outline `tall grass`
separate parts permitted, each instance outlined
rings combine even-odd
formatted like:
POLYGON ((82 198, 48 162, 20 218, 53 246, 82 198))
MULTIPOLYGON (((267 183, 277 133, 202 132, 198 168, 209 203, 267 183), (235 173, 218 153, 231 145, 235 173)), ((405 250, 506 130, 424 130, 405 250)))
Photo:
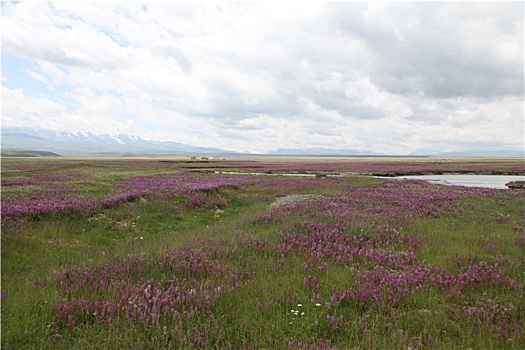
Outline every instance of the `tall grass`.
MULTIPOLYGON (((385 181, 368 177, 317 178, 249 177, 187 172, 188 163, 93 161, 3 166, 3 208, 16 208, 2 213, 2 349, 450 349, 450 348, 525 349, 525 195, 518 190, 494 190, 432 185, 419 181, 385 181), (317 199, 275 207, 269 206, 278 197, 293 194, 321 194, 317 199), (17 207, 4 205, 22 203, 42 204, 30 213, 15 210, 17 207), (89 206, 69 199, 90 197, 89 206)), ((344 163, 248 163, 251 167, 305 171, 310 165, 315 171, 336 169, 344 172, 344 163)), ((230 164, 237 170, 245 163, 230 164)))

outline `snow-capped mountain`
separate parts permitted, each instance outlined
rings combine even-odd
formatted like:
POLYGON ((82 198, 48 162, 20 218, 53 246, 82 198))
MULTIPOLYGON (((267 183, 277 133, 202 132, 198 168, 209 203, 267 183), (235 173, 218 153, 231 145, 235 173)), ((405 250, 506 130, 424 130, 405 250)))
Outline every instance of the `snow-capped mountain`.
POLYGON ((55 131, 26 128, 3 128, 1 132, 1 139, 2 153, 6 156, 8 151, 19 150, 26 150, 50 152, 65 156, 106 156, 149 155, 153 154, 162 155, 201 154, 232 154, 236 152, 219 149, 200 147, 174 142, 149 141, 136 136, 124 134, 113 135, 105 134, 96 135, 90 132, 80 133, 74 133, 66 131, 55 131))
MULTIPOLYGON (((74 156, 121 156, 144 155, 211 155, 242 154, 237 152, 220 149, 200 147, 170 141, 166 142, 145 140, 137 136, 122 134, 115 135, 103 134, 96 135, 90 132, 80 132, 74 133, 66 131, 55 131, 16 127, 14 128, 1 128, 1 140, 2 156, 47 156, 51 155, 74 156)), ((310 148, 299 148, 297 149, 280 149, 267 153, 272 155, 309 156, 313 155, 324 156, 381 156, 384 154, 374 152, 370 150, 340 149, 310 148)), ((508 150, 495 150, 491 151, 473 150, 446 153, 435 150, 418 150, 407 156, 481 156, 504 157, 525 157, 524 151, 508 150)))

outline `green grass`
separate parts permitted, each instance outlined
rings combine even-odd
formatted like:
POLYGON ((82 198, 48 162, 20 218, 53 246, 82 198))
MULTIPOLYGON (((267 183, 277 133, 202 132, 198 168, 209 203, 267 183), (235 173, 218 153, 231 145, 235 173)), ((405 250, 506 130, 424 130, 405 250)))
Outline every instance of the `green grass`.
POLYGON ((505 200, 490 198, 482 198, 475 201, 471 200, 464 201, 463 206, 466 208, 457 215, 446 215, 436 220, 432 218, 417 218, 411 226, 411 232, 421 238, 422 245, 418 255, 433 265, 448 264, 452 257, 457 258, 473 256, 484 258, 491 256, 496 252, 515 257, 521 252, 515 248, 515 242, 521 237, 512 227, 521 225, 523 227, 525 215, 525 197, 505 200))
MULTIPOLYGON (((332 348, 347 349, 516 349, 525 347, 524 332, 516 339, 497 340, 475 318, 465 319, 458 310, 481 301, 487 305, 511 305, 515 308, 509 315, 508 322, 524 325, 525 307, 523 289, 519 292, 506 286, 491 286, 481 289, 471 288, 460 301, 452 300, 446 291, 431 288, 420 291, 392 305, 348 301, 327 305, 333 289, 351 288, 355 280, 347 265, 330 260, 322 273, 317 270, 319 264, 304 255, 277 257, 272 249, 297 220, 327 219, 321 217, 274 215, 268 223, 260 218, 271 214, 268 206, 276 197, 297 192, 283 193, 265 185, 256 184, 239 189, 226 189, 214 194, 225 197, 228 203, 221 213, 211 209, 188 209, 182 197, 149 197, 124 203, 114 208, 102 208, 93 213, 61 213, 23 219, 17 223, 2 223, 1 290, 8 295, 2 303, 2 349, 141 349, 192 348, 184 339, 202 337, 202 343, 193 342, 193 348, 226 349, 328 349, 322 345, 330 340, 332 348), (84 322, 71 329, 58 319, 54 304, 65 296, 53 281, 54 273, 70 267, 95 266, 122 259, 132 253, 154 258, 179 247, 215 249, 214 258, 226 266, 247 271, 248 275, 237 288, 223 293, 209 309, 211 315, 195 314, 179 321, 166 321, 167 329, 123 322, 104 323, 84 322), (319 277, 319 299, 315 298, 304 282, 311 273, 319 277), (266 249, 260 249, 261 241, 267 242, 266 249), (58 332, 53 331, 56 322, 59 327, 58 332)), ((509 276, 524 284, 522 233, 519 228, 525 229, 525 196, 511 198, 503 196, 462 200, 463 210, 456 214, 414 218, 403 230, 419 238, 421 245, 417 252, 418 260, 456 272, 461 268, 457 264, 488 260, 499 255, 510 256, 515 263, 507 265, 509 276)), ((127 162, 63 161, 57 163, 62 168, 17 172, 3 172, 3 176, 32 175, 64 170, 87 174, 86 178, 73 181, 76 193, 102 198, 110 193, 115 183, 132 176, 178 170, 176 167, 118 167, 127 162), (110 163, 116 168, 102 168, 110 163)), ((300 192, 331 196, 351 188, 380 186, 380 180, 366 177, 350 177, 337 180, 323 179, 315 184, 301 188, 300 192)), ((149 271, 148 275, 131 276, 138 279, 161 278, 164 272, 149 271)), ((12 194, 20 189, 9 188, 12 194)), ((53 164, 48 160, 38 164, 53 164)))

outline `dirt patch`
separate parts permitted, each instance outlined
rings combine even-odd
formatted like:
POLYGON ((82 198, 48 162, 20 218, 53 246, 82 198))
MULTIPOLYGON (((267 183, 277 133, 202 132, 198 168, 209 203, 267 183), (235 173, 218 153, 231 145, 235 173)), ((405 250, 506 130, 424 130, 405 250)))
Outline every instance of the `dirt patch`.
POLYGON ((314 194, 307 194, 301 195, 295 194, 297 195, 290 195, 283 197, 279 198, 271 204, 270 203, 270 208, 272 209, 277 208, 284 205, 289 205, 294 204, 298 202, 310 200, 312 200, 323 197, 322 195, 314 194))

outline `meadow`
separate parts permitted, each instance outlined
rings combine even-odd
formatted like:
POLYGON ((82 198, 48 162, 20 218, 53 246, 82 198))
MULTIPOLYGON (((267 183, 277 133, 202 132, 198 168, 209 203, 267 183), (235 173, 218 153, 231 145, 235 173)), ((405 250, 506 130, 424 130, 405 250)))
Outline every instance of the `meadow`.
POLYGON ((435 185, 421 181, 378 178, 367 175, 385 176, 442 173, 525 174, 524 159, 344 158, 242 158, 199 161, 183 158, 3 158, 1 178, 1 349, 462 349, 525 349, 525 190, 435 185), (276 201, 290 195, 310 195, 299 201, 276 201), (311 176, 282 176, 278 174, 306 174, 311 176), (273 176, 241 174, 254 172, 273 176))

